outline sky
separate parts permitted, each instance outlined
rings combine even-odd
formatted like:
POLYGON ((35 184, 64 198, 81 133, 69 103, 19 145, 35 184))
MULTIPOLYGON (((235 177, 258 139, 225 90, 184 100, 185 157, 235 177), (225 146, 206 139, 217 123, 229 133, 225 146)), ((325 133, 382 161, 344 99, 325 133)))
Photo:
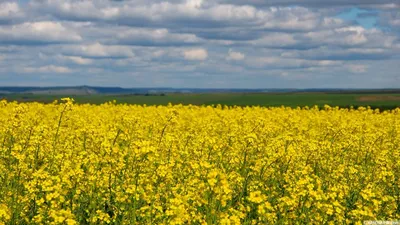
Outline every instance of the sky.
POLYGON ((75 86, 79 85, 133 87, 214 88, 400 88, 400 0, 394 0, 200 0, 22 0, 18 1, 0 0, 0 86, 75 86))

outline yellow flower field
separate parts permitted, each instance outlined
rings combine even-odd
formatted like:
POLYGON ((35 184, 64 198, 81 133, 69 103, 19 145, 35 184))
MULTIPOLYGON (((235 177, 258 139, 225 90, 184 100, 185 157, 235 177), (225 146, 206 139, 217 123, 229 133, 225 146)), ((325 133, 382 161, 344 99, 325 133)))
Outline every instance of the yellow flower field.
POLYGON ((244 224, 360 224, 366 220, 395 220, 400 218, 400 109, 389 112, 380 112, 365 108, 351 110, 326 107, 321 110, 315 107, 308 109, 206 106, 146 106, 118 105, 112 102, 98 106, 73 104, 72 100, 66 99, 60 104, 19 103, 0 101, 0 224, 244 224))

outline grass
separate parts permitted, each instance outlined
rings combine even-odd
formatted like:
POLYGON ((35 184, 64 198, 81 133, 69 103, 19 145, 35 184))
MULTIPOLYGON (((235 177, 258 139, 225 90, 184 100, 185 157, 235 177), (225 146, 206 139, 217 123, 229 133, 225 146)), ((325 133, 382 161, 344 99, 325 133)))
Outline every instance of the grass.
MULTIPOLYGON (((242 106, 280 106, 297 107, 312 106, 316 105, 321 106, 327 105, 334 106, 347 107, 352 106, 356 107, 361 106, 370 106, 373 108, 388 109, 392 109, 400 106, 400 94, 386 94, 338 93, 248 93, 206 93, 202 94, 168 94, 164 96, 154 95, 145 96, 143 95, 83 95, 69 96, 74 98, 77 103, 82 103, 99 104, 115 100, 119 103, 147 105, 166 105, 169 103, 175 104, 210 105, 215 105, 219 104, 233 106, 233 105, 242 106), (375 101, 360 101, 361 97, 368 97, 372 98, 377 97, 375 101), (390 96, 392 98, 384 98, 390 96)), ((31 102, 34 101, 48 103, 66 96, 56 95, 44 95, 34 94, 27 95, 21 94, 1 95, 0 99, 3 98, 9 101, 31 102)))

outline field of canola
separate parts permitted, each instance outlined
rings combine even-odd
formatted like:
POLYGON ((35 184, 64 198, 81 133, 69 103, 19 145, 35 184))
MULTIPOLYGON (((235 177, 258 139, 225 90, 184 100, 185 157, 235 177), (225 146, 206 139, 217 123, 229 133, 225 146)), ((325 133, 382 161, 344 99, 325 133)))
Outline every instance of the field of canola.
POLYGON ((66 98, 62 103, 52 104, 0 102, 0 224, 244 224, 360 224, 366 220, 395 220, 400 218, 400 109, 389 112, 381 112, 363 108, 355 110, 326 107, 322 110, 316 108, 304 109, 247 107, 173 106, 148 106, 118 105, 112 102, 98 106, 73 104, 72 100, 66 98))

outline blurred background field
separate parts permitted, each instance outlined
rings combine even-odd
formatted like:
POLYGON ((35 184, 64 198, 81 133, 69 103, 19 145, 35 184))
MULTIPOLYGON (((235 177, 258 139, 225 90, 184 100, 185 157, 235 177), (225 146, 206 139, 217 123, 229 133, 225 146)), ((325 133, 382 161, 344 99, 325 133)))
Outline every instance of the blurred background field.
POLYGON ((400 106, 400 93, 387 93, 381 92, 377 93, 349 92, 303 92, 263 93, 257 92, 249 93, 221 92, 217 93, 147 93, 125 94, 105 94, 101 93, 91 94, 53 94, 11 93, 0 95, 0 99, 5 99, 8 101, 50 103, 63 97, 68 96, 73 97, 78 104, 90 103, 91 104, 100 104, 115 100, 118 104, 163 105, 171 104, 214 105, 218 104, 232 106, 258 106, 273 107, 280 106, 297 107, 312 106, 317 105, 321 107, 326 104, 332 106, 337 106, 345 108, 352 106, 356 108, 360 106, 370 106, 374 109, 378 108, 382 110, 387 110, 396 108, 400 106))

